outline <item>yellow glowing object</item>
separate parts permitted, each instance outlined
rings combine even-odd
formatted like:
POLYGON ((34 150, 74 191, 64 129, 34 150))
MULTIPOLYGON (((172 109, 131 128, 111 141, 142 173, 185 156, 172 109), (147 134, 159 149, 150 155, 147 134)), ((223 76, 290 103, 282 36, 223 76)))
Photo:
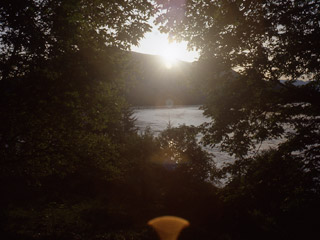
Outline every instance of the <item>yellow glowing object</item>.
POLYGON ((165 216, 161 217, 155 218, 149 221, 148 224, 154 228, 158 234, 161 240, 176 240, 178 236, 182 229, 189 226, 190 224, 188 221, 182 218, 177 217, 173 216, 165 216))

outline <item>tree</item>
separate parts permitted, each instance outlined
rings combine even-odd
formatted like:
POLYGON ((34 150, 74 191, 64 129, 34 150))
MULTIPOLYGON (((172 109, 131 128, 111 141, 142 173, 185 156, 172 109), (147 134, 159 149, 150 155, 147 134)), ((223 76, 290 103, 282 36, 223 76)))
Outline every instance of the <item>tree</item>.
MULTIPOLYGON (((0 43, 1 49, 0 53, 1 63, 0 71, 1 81, 1 113, 0 149, 3 162, 14 162, 16 157, 20 159, 30 158, 34 159, 51 154, 58 149, 58 159, 67 152, 71 152, 68 146, 73 140, 73 145, 81 149, 81 144, 76 139, 86 142, 86 146, 91 146, 88 141, 89 133, 105 140, 113 142, 121 136, 120 132, 125 132, 130 125, 125 126, 130 121, 129 110, 122 95, 121 70, 117 56, 120 49, 125 49, 137 42, 150 27, 146 21, 152 13, 152 4, 147 1, 63 1, 46 0, 40 1, 2 1, 0 5, 0 26, 1 32, 0 43), (45 153, 39 157, 40 151, 45 153), (62 146, 67 147, 62 150, 62 146)), ((92 150, 88 152, 99 154, 100 150, 92 150)), ((106 142, 105 146, 112 146, 106 142)), ((54 167, 55 171, 62 171, 54 167)), ((70 161, 74 158, 69 156, 70 161)))
POLYGON ((189 41, 189 47, 200 50, 201 56, 198 64, 200 82, 207 93, 207 102, 203 107, 205 115, 212 118, 212 122, 204 125, 204 142, 209 145, 218 145, 223 150, 236 157, 237 161, 225 169, 230 177, 226 189, 229 193, 223 192, 221 196, 229 198, 234 193, 233 209, 237 212, 242 209, 238 223, 240 227, 233 237, 239 236, 244 223, 250 224, 257 223, 259 216, 266 225, 257 227, 260 237, 267 229, 272 236, 303 236, 303 231, 308 230, 308 234, 316 234, 316 230, 304 227, 289 231, 299 225, 299 218, 308 221, 306 225, 312 226, 313 212, 308 210, 300 212, 296 210, 312 207, 315 213, 319 213, 319 208, 313 208, 315 202, 319 200, 320 126, 320 51, 318 47, 320 34, 320 1, 279 1, 275 0, 255 1, 234 0, 168 1, 160 0, 156 2, 162 11, 157 20, 162 31, 168 33, 173 39, 189 41), (274 150, 259 155, 259 148, 265 140, 278 140, 274 150), (283 186, 283 195, 277 193, 278 186, 283 186), (298 181, 290 181, 282 176, 287 176, 298 181), (294 216, 288 225, 283 224, 290 218, 294 216), (266 210, 263 206, 264 202, 270 208, 266 210), (272 224, 277 227, 271 230, 272 224), (282 168, 281 173, 276 170, 282 168), (280 228, 285 225, 285 230, 280 228))
POLYGON ((42 0, 44 1, 1 1, 0 6, 0 163, 1 194, 2 192, 0 217, 1 225, 1 235, 5 238, 54 239, 52 238, 67 239, 92 238, 121 226, 122 219, 117 219, 112 213, 118 206, 110 200, 110 185, 124 177, 124 167, 130 159, 123 159, 121 155, 128 135, 134 134, 130 109, 124 98, 121 76, 125 70, 121 64, 121 49, 126 49, 137 42, 150 27, 147 21, 153 11, 152 4, 147 1, 74 1, 42 0), (96 225, 91 220, 96 219, 96 225))
POLYGON ((119 201, 124 201, 120 199, 127 199, 128 209, 125 213, 132 212, 131 217, 134 217, 134 222, 144 225, 146 221, 156 216, 167 215, 174 215, 184 217, 192 222, 192 228, 181 237, 183 239, 194 239, 200 236, 202 240, 215 238, 218 234, 218 228, 212 229, 211 223, 218 224, 221 213, 221 203, 217 196, 218 188, 211 183, 215 178, 215 166, 211 155, 206 152, 199 143, 197 136, 198 131, 196 127, 192 126, 181 126, 174 128, 170 126, 162 132, 156 137, 152 136, 148 131, 143 135, 130 141, 131 143, 125 152, 133 159, 131 166, 128 170, 124 187, 126 190, 121 194, 126 194, 125 198, 120 195, 119 201))
POLYGON ((169 169, 175 169, 177 173, 180 171, 187 176, 188 179, 196 181, 207 181, 214 180, 215 176, 215 172, 216 168, 212 159, 212 155, 204 150, 198 142, 197 136, 198 132, 197 128, 193 126, 187 126, 183 125, 176 128, 169 127, 164 131, 160 134, 159 138, 160 148, 162 149, 161 154, 162 156, 158 158, 161 163, 169 169))
POLYGON ((319 214, 320 210, 318 206, 319 196, 319 192, 315 189, 314 176, 305 170, 303 161, 277 149, 264 152, 252 158, 240 161, 238 161, 233 165, 229 166, 224 170, 233 176, 230 181, 222 190, 221 195, 224 200, 224 205, 225 209, 222 221, 222 232, 234 239, 271 239, 292 239, 311 238, 319 233, 315 226, 316 222, 314 220, 319 214), (239 169, 242 169, 242 174, 239 174, 239 169))
POLYGON ((174 3, 170 1, 158 1, 158 6, 165 10, 156 21, 161 24, 162 31, 167 32, 174 38, 189 41, 190 47, 195 47, 201 51, 201 58, 199 65, 211 66, 211 70, 206 74, 207 82, 204 88, 208 90, 208 101, 204 106, 205 114, 215 119, 206 128, 206 141, 210 144, 221 144, 222 149, 239 158, 245 157, 249 150, 255 150, 258 145, 265 140, 275 138, 286 139, 280 147, 287 147, 290 152, 299 151, 306 161, 316 163, 319 159, 319 132, 315 129, 319 129, 320 99, 319 87, 320 77, 320 52, 317 46, 320 33, 319 21, 320 5, 317 1, 220 1, 178 1, 174 3), (299 79, 306 79, 305 85, 297 86, 293 83, 299 79), (231 69, 237 70, 238 74, 233 73, 231 69))
POLYGON ((103 49, 107 46, 125 49, 129 49, 132 44, 137 44, 145 32, 150 31, 151 28, 147 21, 153 13, 153 6, 148 0, 128 1, 99 0, 91 1, 62 0, 16 1, 5 0, 0 2, 0 29, 1 33, 0 38, 0 54, 1 64, 0 69, 1 79, 5 79, 11 76, 17 76, 25 73, 36 66, 35 62, 44 59, 51 59, 67 52, 76 52, 85 48, 103 49))

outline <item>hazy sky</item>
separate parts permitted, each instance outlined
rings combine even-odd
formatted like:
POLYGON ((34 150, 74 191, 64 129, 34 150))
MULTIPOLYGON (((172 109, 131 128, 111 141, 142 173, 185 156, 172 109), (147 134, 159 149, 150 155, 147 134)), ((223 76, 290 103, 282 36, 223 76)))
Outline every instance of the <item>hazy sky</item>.
POLYGON ((175 43, 169 43, 167 35, 159 32, 156 27, 152 23, 153 27, 152 32, 145 34, 145 38, 141 40, 138 47, 132 47, 132 51, 143 53, 158 55, 161 55, 167 58, 172 59, 177 59, 190 62, 197 60, 199 55, 196 51, 189 52, 187 49, 187 42, 175 43))

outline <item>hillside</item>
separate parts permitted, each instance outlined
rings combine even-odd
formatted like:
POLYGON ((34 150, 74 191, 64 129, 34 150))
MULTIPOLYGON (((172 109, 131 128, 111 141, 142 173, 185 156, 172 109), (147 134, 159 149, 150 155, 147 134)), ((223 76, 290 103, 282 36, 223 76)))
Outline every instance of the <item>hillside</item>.
POLYGON ((195 91, 194 87, 195 80, 192 76, 192 72, 193 64, 188 62, 178 61, 169 69, 165 66, 164 60, 159 56, 130 52, 129 59, 132 71, 127 78, 130 87, 127 92, 127 98, 130 103, 135 106, 152 106, 175 105, 191 105, 203 103, 204 98, 199 91, 195 91))

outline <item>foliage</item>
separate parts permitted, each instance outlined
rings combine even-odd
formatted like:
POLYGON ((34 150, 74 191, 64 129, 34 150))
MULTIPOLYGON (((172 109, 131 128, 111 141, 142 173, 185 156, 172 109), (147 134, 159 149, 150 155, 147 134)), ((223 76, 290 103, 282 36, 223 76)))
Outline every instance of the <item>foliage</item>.
POLYGON ((0 187, 1 194, 0 229, 1 237, 8 239, 155 239, 154 233, 146 227, 146 222, 153 217, 166 214, 175 214, 186 217, 194 222, 194 231, 188 236, 194 236, 212 212, 217 212, 218 200, 216 196, 217 189, 208 180, 213 177, 215 168, 210 156, 198 145, 196 138, 197 129, 185 127, 169 129, 156 139, 149 134, 140 136, 135 132, 131 110, 125 99, 126 86, 122 78, 130 73, 126 72, 125 55, 120 51, 137 42, 149 28, 147 20, 153 12, 152 4, 148 1, 61 1, 45 0, 41 1, 2 1, 0 5, 1 46, 0 87, 0 187), (175 163, 174 169, 162 163, 168 158, 175 163), (213 202, 217 203, 208 209, 208 205, 213 202), (182 156, 185 162, 177 161, 182 156), (169 146, 166 141, 175 144, 169 146))
POLYGON ((220 194, 224 200, 225 209, 224 223, 222 223, 224 234, 234 239, 292 239, 311 238, 319 233, 314 220, 320 211, 318 204, 320 197, 317 184, 314 181, 314 175, 305 170, 303 162, 287 153, 275 150, 271 150, 262 153, 254 158, 238 161, 233 165, 228 166, 225 171, 232 174, 230 181, 220 194))
POLYGON ((75 52, 84 48, 104 49, 106 45, 110 47, 115 47, 127 49, 133 44, 137 45, 138 41, 142 38, 144 33, 150 30, 150 26, 147 21, 153 13, 153 6, 149 1, 145 0, 132 1, 86 0, 47 0, 35 1, 5 0, 0 2, 0 29, 1 33, 0 38, 1 45, 0 54, 1 64, 0 68, 1 78, 5 79, 11 76, 18 76, 25 73, 37 65, 34 63, 42 59, 51 59, 67 52, 75 52))
POLYGON ((123 83, 121 78, 125 69, 121 68, 121 53, 118 49, 125 49, 130 45, 136 43, 150 27, 146 22, 152 12, 152 5, 147 1, 45 1, 1 1, 0 6, 0 60, 0 149, 1 209, 1 237, 8 239, 22 238, 27 239, 93 239, 100 235, 110 234, 105 239, 111 238, 119 233, 120 237, 130 233, 127 216, 122 215, 116 210, 122 208, 112 199, 113 186, 124 178, 126 169, 121 168, 131 159, 121 159, 121 153, 127 137, 134 133, 131 111, 123 96, 123 83))
POLYGON ((220 194, 227 209, 225 222, 221 225, 226 229, 224 237, 232 239, 257 238, 293 239, 308 238, 319 234, 314 224, 314 217, 320 212, 315 202, 319 201, 320 127, 320 53, 318 48, 320 7, 319 1, 278 1, 274 0, 256 1, 228 0, 174 1, 158 0, 157 5, 162 11, 157 20, 162 31, 169 33, 172 38, 189 41, 189 46, 202 51, 198 67, 199 82, 207 94, 207 101, 203 108, 206 115, 212 118, 212 122, 203 125, 204 143, 213 146, 218 146, 238 160, 223 170, 230 180, 220 194), (278 145, 269 152, 259 154, 260 145, 267 140, 278 140, 278 145), (297 84, 303 80, 305 84, 297 84))
MULTIPOLYGON (((77 234, 84 237, 93 232, 98 235, 99 231, 98 223, 93 227, 85 217, 93 215, 98 217, 96 211, 100 211, 103 218, 110 215, 111 209, 105 207, 103 202, 108 202, 109 184, 124 177, 123 162, 119 159, 124 140, 128 135, 133 134, 133 124, 130 114, 130 110, 121 93, 117 75, 118 68, 110 62, 108 52, 80 51, 75 53, 51 60, 44 61, 38 70, 21 77, 1 82, 1 110, 2 114, 0 118, 1 146, 1 189, 5 194, 1 201, 4 208, 6 236, 15 233, 12 238, 19 237, 41 238, 52 237, 62 238, 69 237, 76 238, 77 234), (29 222, 21 227, 17 222, 29 222)), ((104 224, 112 222, 104 219, 104 224)))
MULTIPOLYGON (((296 145, 294 150, 307 149, 307 145, 301 141, 305 133, 315 146, 319 143, 317 130, 319 126, 319 81, 320 73, 318 40, 320 32, 318 19, 320 4, 316 1, 218 1, 180 1, 175 4, 169 1, 158 1, 159 6, 166 11, 158 18, 158 22, 163 24, 162 30, 169 33, 174 37, 189 41, 191 47, 195 47, 201 50, 204 63, 210 68, 206 76, 208 80, 205 84, 204 89, 208 89, 208 101, 204 108, 206 115, 213 117, 214 121, 207 126, 207 139, 211 144, 222 143, 223 149, 239 157, 243 157, 258 143, 267 139, 281 137, 286 137, 292 141, 302 142, 296 145), (293 81, 304 77, 309 80, 306 86, 294 86, 293 81), (284 125, 292 128, 295 134, 289 133, 284 134, 284 125), (231 68, 236 68, 240 74, 230 73, 231 68), (287 79, 285 84, 280 79, 287 79)), ((313 148, 312 156, 316 157, 320 153, 313 148)))
POLYGON ((182 171, 186 172, 189 176, 189 178, 193 178, 197 180, 208 181, 215 178, 216 171, 215 164, 212 159, 212 154, 210 154, 203 149, 200 144, 197 136, 199 131, 196 127, 192 126, 188 126, 182 125, 181 127, 175 128, 168 127, 168 129, 162 132, 159 137, 159 141, 162 152, 164 156, 159 158, 169 169, 173 169, 177 168, 176 171, 182 171))
POLYGON ((130 215, 135 217, 134 222, 144 224, 149 220, 157 216, 168 215, 174 215, 184 217, 192 222, 192 229, 186 232, 182 239, 193 239, 199 237, 206 239, 210 239, 218 233, 212 231, 212 225, 217 223, 221 214, 221 203, 217 195, 218 189, 212 183, 210 178, 215 179, 215 166, 212 157, 198 144, 197 135, 198 130, 194 127, 182 126, 175 128, 169 127, 157 137, 153 137, 148 130, 144 135, 137 137, 127 145, 125 152, 131 157, 132 161, 127 173, 124 186, 127 202, 130 206, 128 212, 133 211, 130 215))
POLYGON ((132 111, 125 100, 126 86, 122 77, 130 74, 123 63, 125 58, 121 51, 136 43, 150 27, 146 21, 153 13, 153 2, 145 0, 133 1, 76 0, 10 1, 0 2, 0 75, 0 206, 0 233, 4 239, 156 239, 155 234, 145 226, 149 219, 162 215, 177 215, 188 219, 193 225, 182 234, 181 239, 282 239, 311 238, 313 234, 319 234, 315 219, 319 214, 319 76, 319 50, 316 45, 319 34, 319 3, 315 1, 157 1, 159 7, 167 10, 160 13, 158 21, 164 24, 161 29, 186 40, 203 52, 196 74, 209 95, 204 112, 214 120, 204 127, 206 144, 220 144, 222 149, 237 157, 237 161, 219 171, 215 166, 212 156, 199 144, 199 128, 183 126, 167 129, 155 137, 149 132, 139 135, 135 132, 132 111), (259 153, 255 145, 272 138, 283 138, 277 149, 259 153), (222 173, 229 177, 224 187, 218 188, 214 185, 222 173), (292 81, 307 76, 308 84, 296 87, 292 81), (290 80, 283 84, 281 77, 290 80))

